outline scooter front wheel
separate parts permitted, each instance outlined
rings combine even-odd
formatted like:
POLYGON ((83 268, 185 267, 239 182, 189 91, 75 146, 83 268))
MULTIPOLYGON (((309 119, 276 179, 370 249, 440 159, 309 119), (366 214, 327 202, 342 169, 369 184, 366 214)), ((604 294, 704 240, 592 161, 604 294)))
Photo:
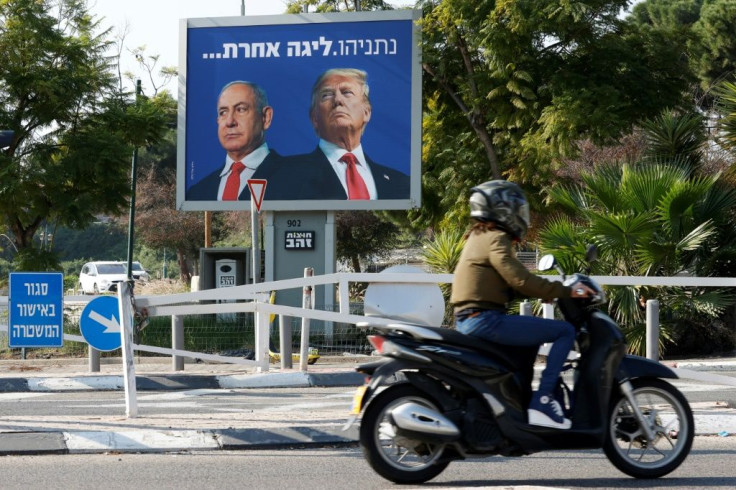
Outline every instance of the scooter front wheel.
POLYGON ((416 403, 437 411, 437 404, 424 393, 407 383, 402 383, 387 388, 368 404, 360 425, 360 445, 369 464, 382 477, 395 483, 406 484, 415 484, 425 482, 440 474, 450 462, 440 460, 445 448, 444 444, 430 443, 398 435, 391 416, 392 409, 409 402, 416 403))
POLYGON ((692 445, 694 434, 694 424, 692 412, 689 404, 681 392, 667 382, 657 379, 640 379, 632 381, 633 397, 638 408, 654 436, 650 441, 635 414, 635 409, 624 394, 614 397, 608 421, 609 425, 606 439, 603 448, 609 460, 621 471, 636 478, 656 478, 666 475, 678 467, 688 455, 692 445))

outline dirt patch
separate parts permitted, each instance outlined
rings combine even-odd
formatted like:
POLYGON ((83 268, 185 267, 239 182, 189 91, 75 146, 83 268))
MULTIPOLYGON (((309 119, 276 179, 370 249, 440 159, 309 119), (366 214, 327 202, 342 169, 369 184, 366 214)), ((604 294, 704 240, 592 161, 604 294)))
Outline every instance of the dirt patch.
POLYGON ((136 295, 146 296, 151 295, 162 295, 182 293, 189 292, 189 289, 187 285, 180 281, 166 280, 155 280, 147 282, 140 282, 136 283, 134 291, 136 295))
POLYGON ((10 371, 28 372, 31 371, 41 371, 42 369, 41 367, 35 366, 29 366, 19 365, 17 366, 9 366, 6 368, 10 371))

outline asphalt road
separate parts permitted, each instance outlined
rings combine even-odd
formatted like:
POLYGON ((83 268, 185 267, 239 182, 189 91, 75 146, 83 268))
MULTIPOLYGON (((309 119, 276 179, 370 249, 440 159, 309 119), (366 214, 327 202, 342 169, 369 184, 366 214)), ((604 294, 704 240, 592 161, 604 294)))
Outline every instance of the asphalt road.
MULTIPOLYGON (((137 405, 142 416, 166 414, 255 413, 261 414, 274 413, 284 414, 289 412, 297 414, 305 410, 330 411, 344 414, 344 419, 348 418, 354 388, 339 387, 335 388, 280 388, 258 389, 205 389, 158 392, 138 392, 137 405)), ((0 416, 36 416, 65 414, 63 416, 106 416, 126 413, 124 394, 119 391, 93 391, 89 392, 56 392, 0 393, 0 416)))
MULTIPOLYGON (((83 490, 103 487, 108 490, 134 488, 189 489, 215 488, 222 489, 258 488, 263 489, 384 489, 397 487, 376 475, 365 461, 357 448, 318 449, 188 453, 170 454, 116 454, 20 456, 0 458, 0 471, 3 489, 53 488, 83 490)), ((577 489, 662 489, 675 490, 699 488, 732 490, 736 485, 736 465, 730 464, 736 454, 736 442, 733 438, 697 437, 689 458, 673 473, 657 480, 637 480, 626 476, 616 470, 599 451, 551 452, 517 458, 496 457, 452 463, 440 476, 423 486, 431 488, 451 488, 524 489, 534 488, 577 489)), ((419 488, 413 485, 400 488, 419 488)))
MULTIPOLYGON (((138 392, 137 399, 139 410, 144 415, 172 414, 245 413, 261 414, 276 413, 282 415, 290 413, 298 414, 304 411, 331 412, 338 417, 342 413, 347 420, 354 387, 313 387, 306 388, 230 389, 204 389, 160 392, 138 392)), ((63 414, 67 416, 107 416, 125 413, 125 401, 122 393, 118 391, 94 391, 90 392, 56 392, 0 393, 0 416, 38 416, 63 414)), ((693 405, 714 402, 721 402, 736 409, 736 387, 725 386, 687 380, 678 380, 673 383, 681 390, 693 405)))
MULTIPOLYGON (((265 415, 269 413, 298 414, 306 410, 348 416, 354 388, 350 387, 313 387, 307 388, 223 389, 203 389, 159 392, 139 392, 136 396, 141 415, 173 414, 244 413, 265 415)), ((0 393, 0 416, 37 416, 62 414, 66 416, 105 416, 125 413, 124 395, 119 391, 61 392, 0 393)), ((736 386, 727 386, 688 380, 674 380, 674 384, 681 390, 692 404, 721 402, 736 409, 736 386)))

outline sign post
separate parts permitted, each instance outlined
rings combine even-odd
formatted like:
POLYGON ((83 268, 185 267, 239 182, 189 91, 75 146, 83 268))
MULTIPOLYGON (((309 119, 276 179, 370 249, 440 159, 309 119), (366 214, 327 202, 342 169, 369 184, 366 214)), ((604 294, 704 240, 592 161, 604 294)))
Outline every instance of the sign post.
POLYGON ((63 343, 63 273, 32 273, 21 272, 9 274, 9 329, 8 333, 9 347, 14 348, 37 347, 61 347, 63 343))
POLYGON ((110 296, 99 297, 89 302, 82 312, 80 319, 80 329, 83 336, 90 346, 100 351, 111 351, 123 347, 122 358, 123 356, 126 406, 126 415, 130 418, 137 417, 135 374, 133 359, 133 338, 132 331, 133 327, 131 297, 129 282, 125 281, 119 283, 118 298, 110 296))
POLYGON ((252 248, 252 258, 253 284, 260 282, 261 269, 260 265, 261 261, 260 245, 258 240, 259 230, 260 229, 258 217, 267 185, 267 180, 263 179, 248 179, 247 184, 250 191, 252 204, 251 209, 252 248), (255 206, 256 212, 252 211, 255 206))
POLYGON ((134 314, 132 288, 132 281, 126 281, 121 283, 118 292, 119 316, 121 320, 121 328, 119 334, 119 340, 122 345, 122 355, 124 367, 124 378, 126 405, 126 416, 129 418, 136 418, 138 414, 137 399, 137 391, 135 373, 135 367, 133 355, 133 342, 134 314))

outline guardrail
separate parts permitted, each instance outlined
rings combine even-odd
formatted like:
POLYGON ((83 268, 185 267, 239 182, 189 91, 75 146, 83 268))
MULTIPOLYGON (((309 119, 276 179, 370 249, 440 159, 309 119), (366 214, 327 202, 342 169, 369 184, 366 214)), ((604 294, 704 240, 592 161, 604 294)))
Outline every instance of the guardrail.
MULTIPOLYGON (((309 321, 318 320, 326 322, 355 324, 366 320, 364 316, 350 314, 349 284, 354 283, 437 284, 452 282, 452 274, 384 273, 338 273, 193 292, 158 296, 136 296, 133 301, 137 311, 151 317, 172 317, 172 348, 133 344, 133 350, 167 355, 171 355, 175 371, 183 369, 183 357, 189 357, 218 362, 239 364, 265 371, 269 369, 268 348, 269 318, 278 316, 281 320, 286 317, 302 318, 302 329, 309 329, 309 321), (184 350, 182 319, 185 315, 239 313, 255 314, 255 360, 249 360, 241 357, 217 355, 184 350), (268 303, 271 292, 288 289, 301 289, 311 294, 309 307, 293 307, 268 303), (317 286, 336 286, 339 309, 337 312, 316 310, 311 307, 316 303, 317 286)), ((630 285, 649 286, 714 287, 736 287, 736 278, 709 277, 591 276, 600 284, 614 286, 630 285)), ((8 296, 0 296, 0 330, 7 330, 7 314, 3 314, 3 308, 7 309, 8 296)), ((83 304, 92 300, 95 296, 64 296, 65 304, 83 304)), ((76 342, 86 342, 82 336, 64 333, 64 340, 76 342)), ((391 324, 396 319, 371 317, 371 323, 391 324)), ((305 353, 309 337, 302 335, 302 345, 300 352, 305 353)), ((90 363, 91 371, 95 371, 92 357, 100 354, 91 348, 90 363)), ((290 357, 288 352, 282 352, 282 363, 290 357)), ((302 370, 306 369, 305 355, 301 355, 302 370)), ((553 280, 560 280, 560 276, 544 276, 553 280)))
MULTIPOLYGON (((127 283, 122 283, 118 296, 124 369, 124 380, 126 403, 126 414, 130 419, 137 416, 135 369, 132 354, 134 350, 160 353, 170 355, 174 361, 185 356, 242 364, 255 367, 258 371, 267 371, 269 367, 268 344, 269 316, 274 315, 296 317, 302 317, 302 329, 308 333, 302 336, 300 369, 307 370, 305 342, 308 342, 309 320, 322 320, 330 322, 359 323, 365 321, 365 316, 349 314, 349 282, 409 284, 435 284, 452 282, 452 274, 385 273, 340 273, 321 276, 307 276, 303 278, 162 296, 134 297, 127 283), (172 331, 172 349, 133 344, 134 320, 136 313, 151 316, 170 316, 174 319, 190 314, 213 313, 227 313, 244 312, 255 314, 255 360, 193 352, 181 349, 179 333, 172 331), (340 312, 322 311, 311 309, 312 293, 317 285, 331 285, 339 287, 340 312), (302 308, 271 304, 268 299, 272 290, 303 288, 305 299, 302 308), (220 301, 224 300, 242 301, 210 304, 202 304, 201 301, 220 301)), ((736 278, 658 277, 631 277, 593 276, 601 285, 635 285, 701 287, 736 287, 736 278)), ((735 385, 732 378, 709 374, 707 380, 715 383, 735 385)), ((371 324, 394 324, 396 319, 371 317, 371 324)), ((686 370, 677 370, 680 377, 704 378, 686 370)), ((64 333, 64 340, 84 342, 83 337, 64 333)), ((66 297, 65 305, 70 301, 88 301, 94 298, 66 297)), ((4 314, 0 310, 0 330, 8 330, 7 320, 2 324, 4 314)), ((554 316, 551 305, 545 305, 544 317, 554 316)), ((4 305, 7 312, 8 297, 0 297, 0 306, 4 305)), ((282 352, 282 366, 287 353, 282 352)), ((94 349, 90 349, 90 366, 94 349)), ((649 322, 650 310, 648 306, 647 315, 649 322)))

